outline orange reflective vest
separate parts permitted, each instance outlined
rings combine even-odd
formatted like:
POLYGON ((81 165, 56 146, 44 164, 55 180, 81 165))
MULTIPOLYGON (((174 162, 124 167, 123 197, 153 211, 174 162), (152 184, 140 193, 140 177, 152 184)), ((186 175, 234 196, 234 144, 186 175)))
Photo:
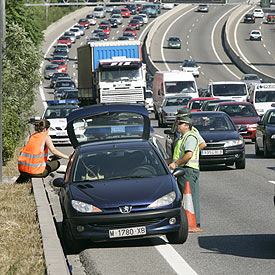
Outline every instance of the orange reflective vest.
POLYGON ((18 160, 18 167, 19 171, 31 174, 42 174, 44 171, 46 167, 46 163, 48 158, 48 148, 45 144, 45 140, 48 133, 44 132, 40 133, 35 133, 31 135, 27 144, 21 151, 18 160))

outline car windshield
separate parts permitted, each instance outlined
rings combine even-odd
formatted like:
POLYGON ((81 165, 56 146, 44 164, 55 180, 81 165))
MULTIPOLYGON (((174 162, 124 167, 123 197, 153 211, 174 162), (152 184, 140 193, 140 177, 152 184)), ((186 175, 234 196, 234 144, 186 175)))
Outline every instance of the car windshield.
POLYGON ((164 103, 164 106, 186 106, 188 103, 190 99, 190 97, 174 97, 170 98, 167 98, 164 103))
POLYGON ((178 42, 181 40, 178 38, 174 37, 170 37, 169 40, 171 42, 178 42))
POLYGON ((175 93, 195 93, 195 85, 194 81, 166 81, 165 83, 165 87, 166 91, 168 94, 175 93))
MULTIPOLYGON (((113 149, 103 150, 98 150, 91 153, 85 153, 80 155, 76 162, 73 177, 73 182, 95 181, 104 180, 113 180, 127 178, 148 178, 167 175, 167 173, 163 165, 155 151, 151 147, 132 149, 127 148, 119 149, 114 146, 113 149)), ((131 181, 129 184, 136 184, 131 181)))
MULTIPOLYGON (((107 112, 96 115, 92 115, 84 118, 86 122, 85 124, 86 126, 84 130, 85 142, 101 140, 109 140, 127 138, 142 138, 143 134, 144 124, 144 118, 141 114, 125 112, 118 113, 116 112, 107 112)), ((75 132, 78 142, 83 142, 82 137, 78 137, 75 132)), ((73 125, 75 129, 75 122, 73 125)))
POLYGON ((195 61, 187 61, 183 63, 182 67, 197 67, 197 65, 195 61))
POLYGON ((45 113, 44 118, 45 119, 63 118, 66 118, 71 112, 75 107, 74 108, 70 107, 62 107, 58 108, 54 107, 48 107, 45 113))
POLYGON ((275 90, 264 90, 260 91, 255 91, 255 103, 266 102, 275 102, 275 90))
POLYGON ((228 105, 222 105, 217 109, 220 111, 222 111, 226 113, 231 117, 254 117, 258 115, 251 105, 237 104, 230 104, 228 105))
POLYGON ((233 123, 231 121, 227 116, 223 115, 199 115, 201 116, 192 115, 192 122, 193 126, 197 128, 200 131, 234 131, 236 130, 233 123))
POLYGON ((246 87, 246 85, 244 84, 214 84, 213 87, 213 95, 216 96, 243 96, 247 94, 246 87))
POLYGON ((56 88, 61 87, 70 87, 74 88, 76 87, 74 82, 72 81, 59 81, 61 82, 56 82, 56 86, 55 86, 56 88))
POLYGON ((247 80, 259 80, 259 77, 255 75, 248 75, 250 76, 245 76, 244 79, 247 80))

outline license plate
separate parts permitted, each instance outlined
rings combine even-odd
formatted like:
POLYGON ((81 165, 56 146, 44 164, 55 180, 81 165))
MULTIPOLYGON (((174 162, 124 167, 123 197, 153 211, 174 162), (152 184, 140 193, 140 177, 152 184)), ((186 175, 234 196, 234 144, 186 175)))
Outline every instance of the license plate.
POLYGON ((65 131, 57 131, 56 134, 56 136, 67 136, 67 132, 65 131))
POLYGON ((109 230, 109 237, 111 238, 115 238, 128 237, 133 236, 146 235, 146 227, 144 226, 140 227, 125 228, 119 229, 109 230))
POLYGON ((223 155, 223 150, 205 150, 201 151, 201 154, 204 155, 223 155))

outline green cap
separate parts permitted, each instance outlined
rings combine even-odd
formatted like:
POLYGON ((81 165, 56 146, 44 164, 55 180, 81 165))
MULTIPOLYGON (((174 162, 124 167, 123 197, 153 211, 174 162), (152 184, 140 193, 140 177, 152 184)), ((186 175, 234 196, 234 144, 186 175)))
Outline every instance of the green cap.
POLYGON ((178 117, 178 121, 181 122, 188 123, 186 124, 192 125, 192 121, 190 117, 186 116, 181 116, 183 117, 178 117))
POLYGON ((180 108, 182 109, 178 109, 177 116, 187 116, 191 114, 191 110, 188 108, 180 108))

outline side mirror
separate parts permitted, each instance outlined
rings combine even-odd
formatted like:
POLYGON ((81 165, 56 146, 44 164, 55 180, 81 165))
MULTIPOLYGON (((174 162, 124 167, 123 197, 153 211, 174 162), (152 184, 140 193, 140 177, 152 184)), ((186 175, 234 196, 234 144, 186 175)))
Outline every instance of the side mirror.
POLYGON ((178 177, 184 175, 185 171, 184 172, 184 168, 176 168, 172 173, 174 177, 178 177))
POLYGON ((65 184, 63 178, 56 178, 55 180, 54 178, 53 185, 53 186, 61 188, 64 188, 65 186, 65 184))

